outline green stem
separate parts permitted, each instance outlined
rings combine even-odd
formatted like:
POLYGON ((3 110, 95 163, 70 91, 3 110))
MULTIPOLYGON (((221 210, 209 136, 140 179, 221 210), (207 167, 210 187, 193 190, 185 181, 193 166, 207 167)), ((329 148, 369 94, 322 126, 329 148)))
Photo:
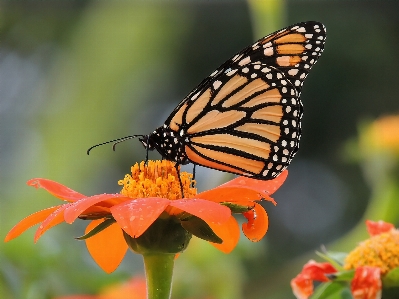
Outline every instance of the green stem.
POLYGON ((171 287, 175 254, 158 254, 143 254, 147 285, 147 299, 170 299, 171 295, 171 287))

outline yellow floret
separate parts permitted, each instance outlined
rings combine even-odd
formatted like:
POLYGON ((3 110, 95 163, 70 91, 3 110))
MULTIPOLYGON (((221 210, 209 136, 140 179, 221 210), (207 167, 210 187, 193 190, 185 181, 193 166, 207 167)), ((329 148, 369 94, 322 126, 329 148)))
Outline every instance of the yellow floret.
POLYGON ((351 252, 350 252, 345 260, 344 268, 348 270, 356 268, 360 266, 373 266, 381 269, 381 275, 384 275, 391 270, 399 266, 399 231, 392 229, 391 231, 374 236, 369 239, 362 242, 351 252))
MULTIPOLYGON (((150 160, 146 165, 144 161, 131 167, 132 174, 126 174, 123 180, 118 181, 118 184, 123 186, 121 193, 122 194, 131 198, 140 198, 157 197, 166 198, 173 200, 182 198, 181 189, 175 166, 171 161, 163 160, 152 161, 150 160)), ((185 198, 191 198, 197 194, 197 190, 193 187, 196 182, 192 179, 193 175, 186 172, 181 172, 180 177, 182 184, 185 198)))

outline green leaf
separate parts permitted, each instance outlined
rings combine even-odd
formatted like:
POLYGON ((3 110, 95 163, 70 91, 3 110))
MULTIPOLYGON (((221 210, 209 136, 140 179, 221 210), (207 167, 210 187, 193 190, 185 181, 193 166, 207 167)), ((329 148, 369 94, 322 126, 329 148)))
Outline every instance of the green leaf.
POLYGON ((195 216, 191 216, 191 217, 186 218, 183 220, 181 220, 181 224, 183 228, 197 237, 210 242, 221 244, 224 241, 216 235, 206 222, 199 218, 195 216))
POLYGON ((340 271, 344 270, 343 266, 345 258, 346 258, 347 254, 348 253, 340 252, 332 252, 328 251, 322 252, 316 251, 316 254, 325 260, 329 262, 339 271, 340 271))
POLYGON ((231 210, 232 213, 242 213, 247 212, 252 209, 252 207, 244 206, 231 203, 227 202, 223 202, 225 203, 220 203, 223 205, 227 207, 231 210))
POLYGON ((351 299, 352 297, 348 288, 348 285, 343 283, 335 282, 326 282, 328 283, 323 283, 318 286, 315 291, 311 297, 311 299, 351 299))
POLYGON ((399 287, 399 267, 397 267, 388 272, 383 278, 382 281, 384 288, 399 287))
POLYGON ((80 237, 76 237, 75 239, 80 240, 84 240, 89 238, 97 234, 102 231, 108 227, 112 224, 116 222, 116 220, 112 218, 104 221, 90 231, 86 234, 80 237))
POLYGON ((355 270, 349 270, 347 271, 343 271, 332 274, 326 274, 327 277, 335 282, 349 282, 354 278, 355 270))

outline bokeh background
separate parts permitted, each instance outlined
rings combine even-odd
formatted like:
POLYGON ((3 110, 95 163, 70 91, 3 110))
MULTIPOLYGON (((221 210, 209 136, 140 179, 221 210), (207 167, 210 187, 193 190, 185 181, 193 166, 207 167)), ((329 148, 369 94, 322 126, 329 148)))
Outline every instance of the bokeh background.
MULTIPOLYGON (((363 224, 364 218, 381 219, 399 224, 398 152, 370 147, 367 135, 375 119, 385 115, 399 113, 399 1, 280 1, 276 0, 224 1, 85 1, 2 1, 0 9, 0 240, 22 218, 40 209, 59 203, 45 192, 28 187, 24 182, 36 176, 56 180, 86 195, 120 191, 117 183, 129 170, 131 165, 145 157, 145 149, 135 140, 119 144, 114 153, 109 145, 97 148, 88 157, 85 150, 94 144, 132 134, 147 134, 160 126, 181 99, 225 60, 260 37, 296 22, 314 20, 324 23, 327 28, 326 50, 306 80, 301 97, 304 104, 303 133, 300 150, 289 168, 290 174, 285 184, 274 196, 279 205, 265 204, 270 218, 269 232, 260 243, 252 243, 242 237, 238 247, 229 255, 218 252, 205 242, 193 240, 188 249, 176 262, 173 298, 213 298, 217 299, 264 298, 278 299, 293 298, 289 283, 309 258, 316 258, 313 252, 323 244, 334 250, 347 251, 367 236, 363 224)), ((8 244, 0 243, 0 297, 7 299, 55 298, 66 294, 96 294, 102 287, 143 273, 141 257, 129 252, 120 267, 112 274, 104 274, 90 258, 84 243, 73 238, 83 234, 84 224, 63 224, 47 232, 37 244, 33 244, 33 228, 8 244)), ((212 187, 233 178, 230 174, 199 168, 197 174, 200 190, 212 187)), ((391 126, 389 134, 399 136, 399 129, 391 126)))

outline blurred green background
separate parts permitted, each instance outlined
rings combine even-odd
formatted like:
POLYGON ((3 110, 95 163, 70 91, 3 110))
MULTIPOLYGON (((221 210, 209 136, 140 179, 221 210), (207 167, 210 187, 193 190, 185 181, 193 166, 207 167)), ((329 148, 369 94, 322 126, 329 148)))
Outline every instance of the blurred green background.
MULTIPOLYGON (((161 124, 185 95, 229 57, 262 36, 294 23, 309 20, 321 21, 328 28, 325 52, 306 80, 301 97, 304 104, 303 133, 300 150, 289 168, 289 179, 274 197, 279 205, 264 204, 270 217, 269 232, 261 243, 252 243, 242 238, 239 246, 230 256, 220 253, 204 242, 195 240, 176 262, 173 298, 213 298, 217 299, 264 298, 294 298, 288 284, 321 244, 330 244, 336 250, 349 250, 366 235, 362 222, 365 217, 380 217, 399 225, 398 170, 389 172, 398 159, 393 157, 387 169, 375 158, 372 165, 360 152, 356 139, 362 124, 385 114, 399 113, 399 1, 203 1, 88 1, 3 1, 0 5, 0 235, 1 239, 22 218, 36 211, 60 203, 43 191, 38 191, 25 185, 26 180, 36 177, 50 178, 86 195, 120 191, 116 182, 129 172, 131 164, 145 158, 145 151, 138 141, 123 142, 114 153, 109 145, 97 148, 88 157, 85 150, 94 144, 132 134, 148 134, 161 124)), ((119 269, 109 275, 103 273, 88 254, 84 243, 72 239, 83 234, 84 222, 70 226, 63 224, 47 232, 37 244, 33 244, 33 228, 9 244, 0 243, 0 298, 49 298, 69 294, 95 294, 103 286, 143 272, 142 258, 129 252, 119 269)), ((201 168, 196 171, 200 190, 212 187, 233 178, 228 174, 201 168)))

